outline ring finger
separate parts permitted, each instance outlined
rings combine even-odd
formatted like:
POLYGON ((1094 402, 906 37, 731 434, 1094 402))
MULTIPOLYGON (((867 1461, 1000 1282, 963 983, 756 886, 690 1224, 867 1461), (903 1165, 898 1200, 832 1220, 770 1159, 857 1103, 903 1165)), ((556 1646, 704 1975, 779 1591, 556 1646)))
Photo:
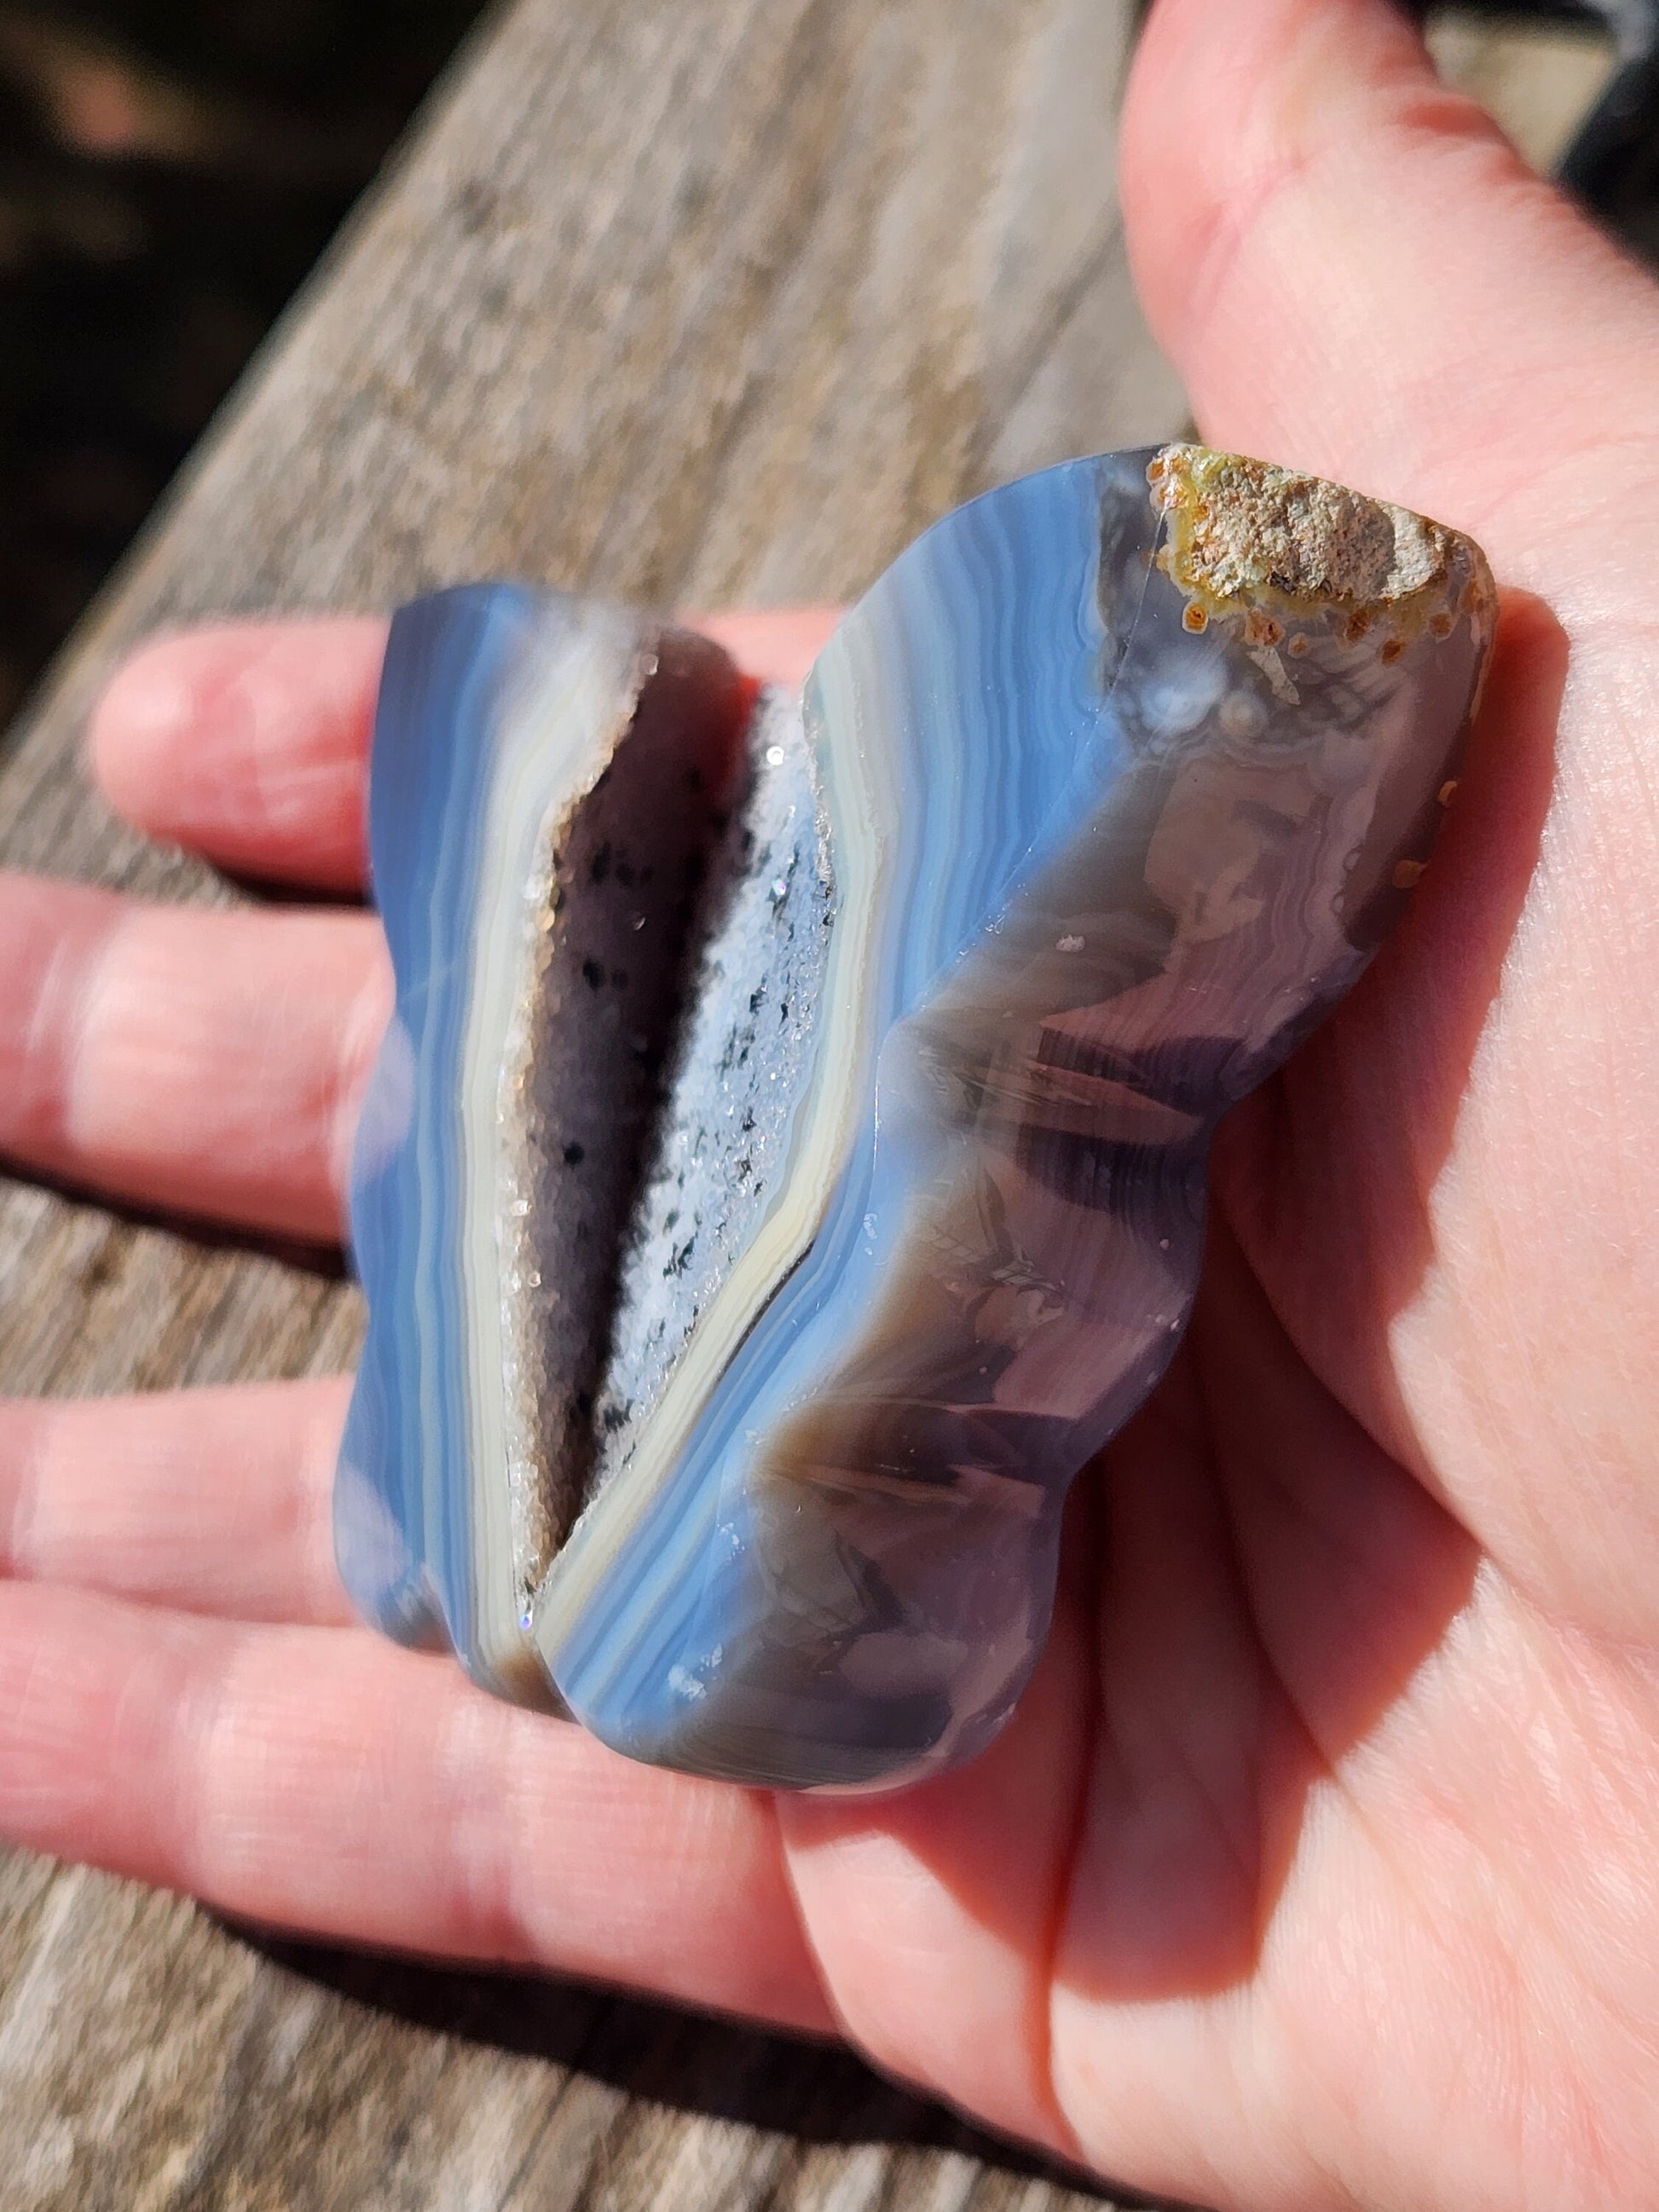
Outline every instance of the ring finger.
POLYGON ((353 1618, 334 1564, 330 1504, 333 1470, 349 1385, 342 1377, 69 1401, 0 1401, 0 1579, 53 1584, 202 1614, 244 1620, 333 1626, 353 1618))
POLYGON ((343 1194, 357 1103, 390 1008, 390 971, 377 921, 362 913, 165 908, 68 882, 11 873, 0 884, 0 1153, 27 1170, 131 1202, 281 1234, 331 1242, 341 1233, 343 1194))

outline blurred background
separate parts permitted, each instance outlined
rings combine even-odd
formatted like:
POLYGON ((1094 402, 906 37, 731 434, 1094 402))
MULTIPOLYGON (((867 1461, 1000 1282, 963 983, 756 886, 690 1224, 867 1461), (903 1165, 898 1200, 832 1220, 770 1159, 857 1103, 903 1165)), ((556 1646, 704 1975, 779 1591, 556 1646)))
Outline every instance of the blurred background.
POLYGON ((480 10, 480 0, 41 0, 27 6, 0 0, 0 724, 3 722, 142 520, 268 327, 310 268, 480 10))
MULTIPOLYGON (((477 0, 0 0, 0 726, 5 721, 144 517, 267 329, 380 165, 420 99, 482 10, 477 0)), ((1433 13, 1431 30, 1443 70, 1486 100, 1540 167, 1554 167, 1604 93, 1615 64, 1613 38, 1586 9, 1524 6, 1433 13)))

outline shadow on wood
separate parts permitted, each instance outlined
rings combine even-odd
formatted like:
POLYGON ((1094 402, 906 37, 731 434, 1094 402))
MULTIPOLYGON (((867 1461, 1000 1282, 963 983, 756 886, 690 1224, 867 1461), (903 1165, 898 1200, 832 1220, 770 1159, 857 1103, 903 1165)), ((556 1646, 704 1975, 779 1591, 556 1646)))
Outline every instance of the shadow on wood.
POLYGON ((1012 2175, 1049 2183, 1080 2203, 1145 2207, 1152 2199, 1103 2196, 1091 2179, 968 2124, 945 2108, 882 2078, 849 2051, 726 2022, 566 1981, 503 1973, 455 1972, 392 1959, 288 1942, 231 1926, 228 1932, 260 1952, 272 1965, 357 2006, 421 2030, 519 2057, 530 2058, 606 2085, 625 2097, 811 2144, 913 2146, 954 2153, 1012 2175))

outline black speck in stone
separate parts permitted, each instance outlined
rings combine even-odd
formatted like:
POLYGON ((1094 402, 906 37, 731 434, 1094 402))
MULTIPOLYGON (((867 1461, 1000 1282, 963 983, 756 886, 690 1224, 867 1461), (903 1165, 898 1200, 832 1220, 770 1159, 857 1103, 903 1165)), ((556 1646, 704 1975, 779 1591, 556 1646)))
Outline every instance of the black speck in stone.
POLYGON ((602 884, 606 880, 611 872, 612 862, 611 847, 608 842, 601 845, 590 864, 590 878, 595 884, 602 884))
POLYGON ((581 971, 584 979, 591 989, 599 990, 605 981, 605 969, 599 962, 590 957, 583 961, 581 971))
POLYGON ((580 1142, 572 1141, 563 1147, 563 1159, 568 1164, 574 1166, 580 1164, 586 1156, 585 1148, 580 1142))

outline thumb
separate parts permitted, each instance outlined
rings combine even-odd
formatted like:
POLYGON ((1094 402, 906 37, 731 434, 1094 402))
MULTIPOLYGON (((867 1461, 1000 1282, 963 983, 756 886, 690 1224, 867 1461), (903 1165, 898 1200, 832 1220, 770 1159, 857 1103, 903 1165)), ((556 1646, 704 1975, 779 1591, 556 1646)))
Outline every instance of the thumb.
POLYGON ((1384 0, 1159 0, 1139 52, 1124 115, 1121 191, 1131 256, 1149 319, 1184 377, 1202 433, 1214 442, 1285 459, 1406 502, 1480 535, 1501 576, 1562 598, 1543 548, 1561 542, 1564 502, 1593 505, 1613 491, 1582 467, 1587 452, 1625 446, 1620 504, 1632 504, 1632 461, 1649 485, 1659 479, 1659 292, 1558 190, 1532 173, 1480 107, 1440 85, 1420 40, 1384 0))

